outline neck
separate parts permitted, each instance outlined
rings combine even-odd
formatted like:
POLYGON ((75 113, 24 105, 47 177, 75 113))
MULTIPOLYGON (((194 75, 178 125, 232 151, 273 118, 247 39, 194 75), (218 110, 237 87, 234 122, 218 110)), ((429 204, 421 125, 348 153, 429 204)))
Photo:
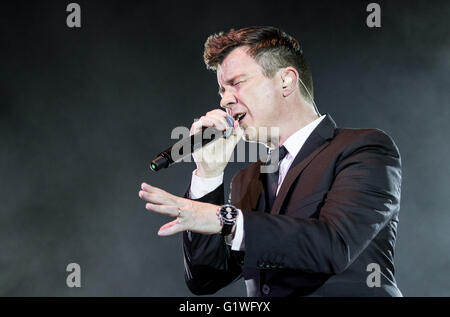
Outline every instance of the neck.
POLYGON ((286 140, 292 135, 299 130, 303 128, 318 118, 320 116, 314 111, 307 111, 303 112, 298 111, 291 113, 288 120, 286 120, 281 124, 279 124, 279 139, 275 137, 271 136, 271 138, 269 138, 267 146, 271 148, 279 147, 279 146, 283 145, 286 140), (278 141, 278 144, 274 144, 276 143, 271 141, 273 140, 278 141))

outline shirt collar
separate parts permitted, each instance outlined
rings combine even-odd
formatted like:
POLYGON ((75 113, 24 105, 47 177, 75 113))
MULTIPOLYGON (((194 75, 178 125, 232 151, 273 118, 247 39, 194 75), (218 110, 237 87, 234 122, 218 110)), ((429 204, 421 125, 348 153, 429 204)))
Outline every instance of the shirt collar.
POLYGON ((300 129, 293 134, 282 144, 288 151, 291 156, 295 158, 310 135, 319 124, 325 117, 327 115, 322 115, 322 116, 313 121, 304 127, 300 129))

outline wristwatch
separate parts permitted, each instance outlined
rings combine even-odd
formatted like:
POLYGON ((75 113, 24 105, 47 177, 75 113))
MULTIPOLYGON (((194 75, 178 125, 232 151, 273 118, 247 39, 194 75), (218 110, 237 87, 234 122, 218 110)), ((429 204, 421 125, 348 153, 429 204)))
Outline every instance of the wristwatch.
POLYGON ((230 204, 226 204, 221 206, 217 213, 217 215, 219 219, 222 226, 221 235, 225 236, 229 235, 232 231, 232 229, 235 224, 237 219, 238 211, 236 207, 230 204))

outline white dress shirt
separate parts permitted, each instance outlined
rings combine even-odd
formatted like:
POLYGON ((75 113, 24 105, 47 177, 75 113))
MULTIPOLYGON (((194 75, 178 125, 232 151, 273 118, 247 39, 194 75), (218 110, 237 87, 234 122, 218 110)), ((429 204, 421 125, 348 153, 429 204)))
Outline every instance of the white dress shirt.
MULTIPOLYGON (((307 125, 290 136, 282 145, 284 145, 288 152, 284 158, 279 164, 279 176, 277 194, 288 171, 295 158, 310 135, 323 119, 326 115, 323 115, 307 125)), ((209 178, 202 178, 196 175, 196 170, 193 170, 190 191, 190 197, 193 199, 198 199, 211 192, 221 185, 223 182, 223 173, 217 177, 209 178)), ((238 210, 238 215, 236 221, 236 229, 234 238, 231 242, 232 250, 238 251, 242 251, 245 249, 244 242, 244 228, 242 211, 238 210)))

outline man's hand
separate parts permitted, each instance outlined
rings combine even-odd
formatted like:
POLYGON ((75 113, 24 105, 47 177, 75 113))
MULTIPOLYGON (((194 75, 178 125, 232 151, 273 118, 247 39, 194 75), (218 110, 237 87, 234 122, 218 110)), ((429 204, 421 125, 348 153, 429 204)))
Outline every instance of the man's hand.
POLYGON ((158 235, 163 236, 167 236, 187 230, 203 234, 216 234, 221 232, 222 228, 220 221, 216 214, 220 206, 195 201, 183 198, 173 195, 158 188, 144 183, 142 183, 139 193, 139 197, 147 202, 145 207, 147 210, 167 215, 172 217, 176 217, 176 219, 162 226, 158 231, 158 235))
MULTIPOLYGON (((193 153, 193 157, 197 167, 196 176, 208 178, 220 175, 224 170, 230 159, 235 147, 244 134, 237 121, 235 121, 232 135, 227 138, 222 138, 210 143, 193 153)), ((192 124, 190 134, 191 135, 201 131, 203 127, 214 127, 220 131, 224 131, 229 127, 225 118, 227 114, 224 110, 216 109, 211 111, 192 124)))

